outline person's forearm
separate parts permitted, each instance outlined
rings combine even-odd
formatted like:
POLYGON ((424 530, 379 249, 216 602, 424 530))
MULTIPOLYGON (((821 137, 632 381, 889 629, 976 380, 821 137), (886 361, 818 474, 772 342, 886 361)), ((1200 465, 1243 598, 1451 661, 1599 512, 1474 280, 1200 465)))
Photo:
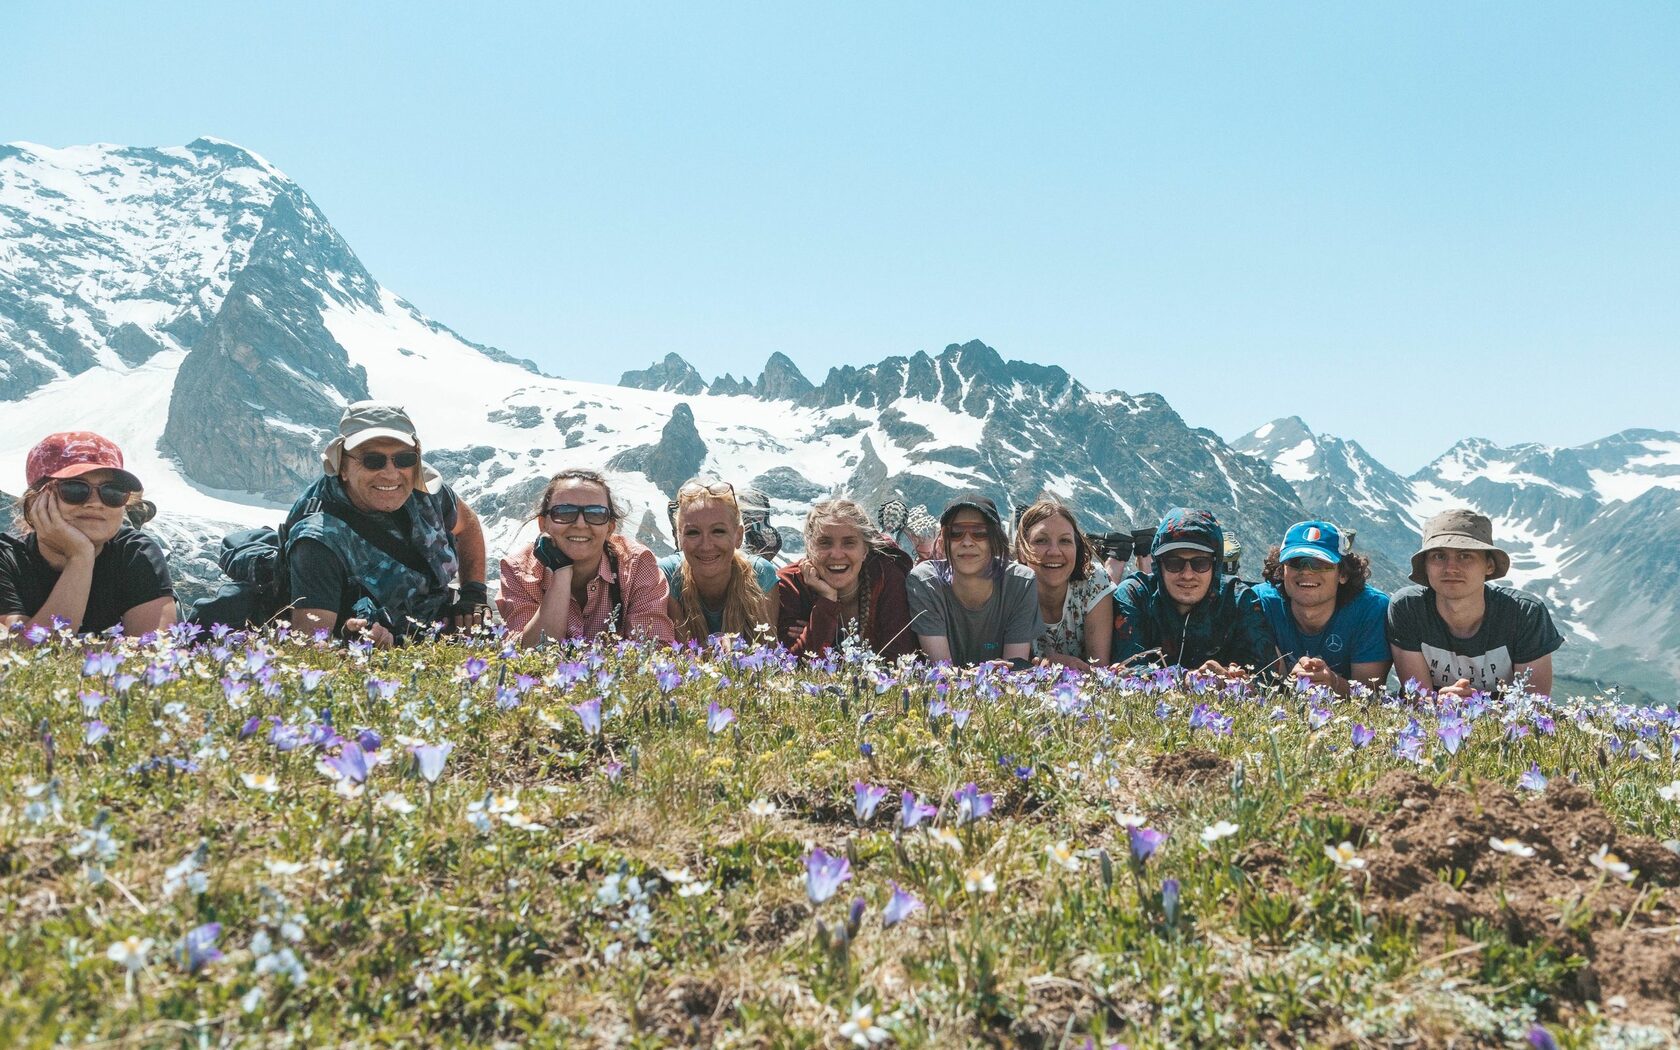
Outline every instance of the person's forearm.
POLYGON ((90 557, 85 559, 73 558, 67 562, 45 603, 29 619, 26 623, 50 629, 55 618, 67 622, 73 631, 80 630, 85 615, 91 588, 94 560, 90 557))
POLYGON ((487 561, 487 546, 481 523, 475 514, 461 504, 462 526, 456 536, 456 548, 459 578, 462 583, 484 583, 486 579, 487 561))
POLYGON ((545 639, 560 639, 566 636, 569 624, 570 592, 573 572, 569 565, 553 573, 536 611, 521 633, 519 643, 523 647, 533 647, 545 639))

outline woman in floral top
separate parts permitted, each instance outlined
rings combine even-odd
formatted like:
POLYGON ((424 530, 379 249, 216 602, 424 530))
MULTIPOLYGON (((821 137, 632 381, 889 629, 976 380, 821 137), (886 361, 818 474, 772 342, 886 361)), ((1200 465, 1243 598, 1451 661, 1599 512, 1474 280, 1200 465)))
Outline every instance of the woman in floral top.
POLYGON ((1032 568, 1036 576, 1038 602, 1047 630, 1034 644, 1033 657, 1089 671, 1092 666, 1109 663, 1114 586, 1102 565, 1094 560, 1092 546, 1067 507, 1052 499, 1042 498, 1023 511, 1016 534, 1016 559, 1032 568))

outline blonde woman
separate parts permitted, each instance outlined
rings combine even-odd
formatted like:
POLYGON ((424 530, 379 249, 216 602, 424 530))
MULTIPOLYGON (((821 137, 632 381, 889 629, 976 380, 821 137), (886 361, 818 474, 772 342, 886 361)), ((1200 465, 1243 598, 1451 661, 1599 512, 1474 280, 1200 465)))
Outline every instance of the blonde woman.
POLYGON ((658 559, 669 588, 668 610, 678 641, 703 641, 714 634, 727 633, 750 639, 757 636, 760 624, 774 626, 774 606, 770 598, 778 578, 774 563, 741 550, 744 533, 741 506, 733 486, 726 482, 694 480, 685 483, 677 492, 673 531, 680 552, 658 559))
POLYGON ((818 653, 854 637, 879 655, 890 658, 916 651, 916 638, 910 627, 906 582, 911 566, 909 556, 876 531, 866 511, 854 500, 839 498, 819 501, 810 510, 804 527, 805 555, 799 562, 779 570, 775 593, 778 609, 778 638, 794 654, 818 653))
POLYGON ((36 626, 51 629, 56 618, 81 633, 97 633, 119 626, 131 637, 162 630, 176 621, 176 606, 166 556, 152 536, 128 526, 127 508, 140 499, 141 481, 124 468, 123 455, 113 442, 89 431, 49 434, 29 452, 26 462, 26 490, 21 501, 24 537, 0 534, 0 638, 9 630, 36 626))
POLYGON ((1093 547, 1067 507, 1054 499, 1042 498, 1023 511, 1016 534, 1015 557, 1034 571, 1039 609, 1047 630, 1033 643, 1033 657, 1088 671, 1095 665, 1108 664, 1112 637, 1113 585, 1105 569, 1093 556, 1093 547))
POLYGON ((613 498, 606 478, 592 470, 567 469, 552 476, 537 506, 538 537, 501 563, 501 594, 496 604, 520 646, 533 646, 544 640, 571 637, 591 638, 604 633, 671 643, 675 638, 668 608, 668 586, 652 551, 617 531, 624 514, 613 498))

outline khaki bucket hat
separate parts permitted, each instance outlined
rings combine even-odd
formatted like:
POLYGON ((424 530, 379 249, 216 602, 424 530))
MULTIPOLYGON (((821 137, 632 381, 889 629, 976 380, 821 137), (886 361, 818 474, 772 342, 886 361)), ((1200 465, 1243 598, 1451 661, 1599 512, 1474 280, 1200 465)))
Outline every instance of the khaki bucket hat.
POLYGON ((1465 549, 1486 551, 1493 556, 1494 570, 1489 578, 1496 579, 1507 575, 1510 565, 1510 555, 1492 543, 1492 521, 1486 516, 1479 514, 1468 508, 1457 508, 1435 515, 1424 524, 1422 541, 1419 551, 1413 555, 1410 580, 1427 586, 1428 582, 1425 566, 1425 556, 1432 549, 1465 549))

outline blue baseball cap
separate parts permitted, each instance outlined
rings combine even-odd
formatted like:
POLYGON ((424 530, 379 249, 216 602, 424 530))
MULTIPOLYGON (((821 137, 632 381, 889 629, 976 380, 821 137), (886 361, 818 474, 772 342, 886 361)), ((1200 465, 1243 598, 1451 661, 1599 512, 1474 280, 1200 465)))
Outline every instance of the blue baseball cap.
POLYGON ((1287 530, 1279 555, 1279 561, 1284 562, 1300 557, 1310 557, 1335 565, 1342 561, 1342 537, 1339 531, 1333 524, 1323 521, 1307 521, 1295 524, 1287 530))

